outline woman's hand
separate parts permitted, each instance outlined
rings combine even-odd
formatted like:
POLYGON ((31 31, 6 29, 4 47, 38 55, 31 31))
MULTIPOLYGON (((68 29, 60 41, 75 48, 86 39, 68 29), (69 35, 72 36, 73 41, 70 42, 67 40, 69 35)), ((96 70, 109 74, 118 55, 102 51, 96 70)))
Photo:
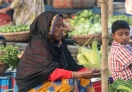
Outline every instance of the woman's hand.
POLYGON ((94 68, 91 69, 79 72, 73 72, 73 76, 72 74, 73 78, 84 78, 89 79, 95 77, 99 77, 101 75, 100 70, 98 70, 94 68))

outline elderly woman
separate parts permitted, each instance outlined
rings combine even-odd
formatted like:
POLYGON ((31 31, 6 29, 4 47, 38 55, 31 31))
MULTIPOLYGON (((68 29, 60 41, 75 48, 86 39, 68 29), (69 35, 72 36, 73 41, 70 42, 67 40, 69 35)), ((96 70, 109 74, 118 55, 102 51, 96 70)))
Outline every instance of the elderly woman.
POLYGON ((25 91, 32 92, 94 92, 94 91, 90 78, 100 76, 100 71, 96 69, 88 69, 81 65, 78 65, 71 55, 67 48, 63 35, 63 30, 64 26, 63 21, 63 17, 60 13, 52 12, 44 12, 35 19, 31 25, 30 29, 31 35, 31 39, 24 53, 21 58, 17 69, 16 82, 18 86, 19 92, 27 92, 25 91))

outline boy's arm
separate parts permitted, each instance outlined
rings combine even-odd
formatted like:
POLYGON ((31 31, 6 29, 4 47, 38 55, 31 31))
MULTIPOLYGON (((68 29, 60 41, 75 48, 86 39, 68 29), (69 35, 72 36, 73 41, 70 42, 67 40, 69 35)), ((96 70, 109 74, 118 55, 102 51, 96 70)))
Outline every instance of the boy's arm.
POLYGON ((128 49, 123 47, 119 47, 117 50, 117 59, 121 62, 124 67, 125 68, 131 65, 132 65, 132 52, 128 49))

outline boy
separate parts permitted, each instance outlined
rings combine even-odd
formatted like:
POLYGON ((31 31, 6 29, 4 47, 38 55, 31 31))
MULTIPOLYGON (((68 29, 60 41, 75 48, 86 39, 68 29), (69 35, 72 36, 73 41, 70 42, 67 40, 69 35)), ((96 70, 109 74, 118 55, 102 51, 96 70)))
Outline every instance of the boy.
POLYGON ((115 40, 113 40, 110 52, 109 61, 109 69, 112 76, 115 81, 117 78, 121 78, 125 80, 130 80, 128 79, 132 78, 132 49, 128 44, 130 37, 130 28, 128 23, 123 20, 119 20, 115 21, 112 25, 112 38, 115 40))

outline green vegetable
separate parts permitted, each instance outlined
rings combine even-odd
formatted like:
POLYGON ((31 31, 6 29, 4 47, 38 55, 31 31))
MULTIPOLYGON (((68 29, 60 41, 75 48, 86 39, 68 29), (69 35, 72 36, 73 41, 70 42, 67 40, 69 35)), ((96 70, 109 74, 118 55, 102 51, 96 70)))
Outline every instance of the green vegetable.
POLYGON ((30 29, 30 26, 28 25, 19 25, 15 26, 4 26, 0 27, 0 32, 4 33, 17 32, 26 31, 30 29))
MULTIPOLYGON (((127 87, 132 90, 132 79, 131 79, 127 81, 124 80, 120 78, 118 78, 118 79, 113 82, 113 83, 109 85, 109 92, 128 92, 130 91, 125 90, 123 90, 127 88, 127 87), (123 86, 120 86, 121 85, 123 86), (125 86, 125 87, 124 88, 124 86, 125 86)), ((132 92, 131 90, 130 92, 131 92, 132 92)))
POLYGON ((4 63, 9 64, 10 68, 11 66, 13 70, 14 69, 17 67, 19 60, 18 56, 19 52, 18 48, 14 46, 10 45, 5 46, 7 47, 1 46, 0 47, 0 61, 4 63))
POLYGON ((76 13, 74 18, 69 20, 70 25, 74 28, 72 30, 68 32, 68 36, 70 37, 75 35, 79 35, 94 34, 98 34, 102 32, 101 23, 100 15, 99 14, 95 14, 90 10, 86 10, 79 12, 77 14, 76 13))
POLYGON ((100 68, 101 62, 101 57, 98 51, 97 44, 96 40, 95 42, 94 40, 92 43, 92 49, 89 55, 89 60, 93 65, 95 68, 100 68))
POLYGON ((79 64, 84 65, 86 67, 88 67, 88 61, 87 61, 82 53, 81 53, 77 55, 77 58, 79 62, 79 64))
POLYGON ((129 87, 123 85, 119 85, 117 88, 117 90, 123 90, 128 92, 132 92, 132 88, 131 90, 129 87))

